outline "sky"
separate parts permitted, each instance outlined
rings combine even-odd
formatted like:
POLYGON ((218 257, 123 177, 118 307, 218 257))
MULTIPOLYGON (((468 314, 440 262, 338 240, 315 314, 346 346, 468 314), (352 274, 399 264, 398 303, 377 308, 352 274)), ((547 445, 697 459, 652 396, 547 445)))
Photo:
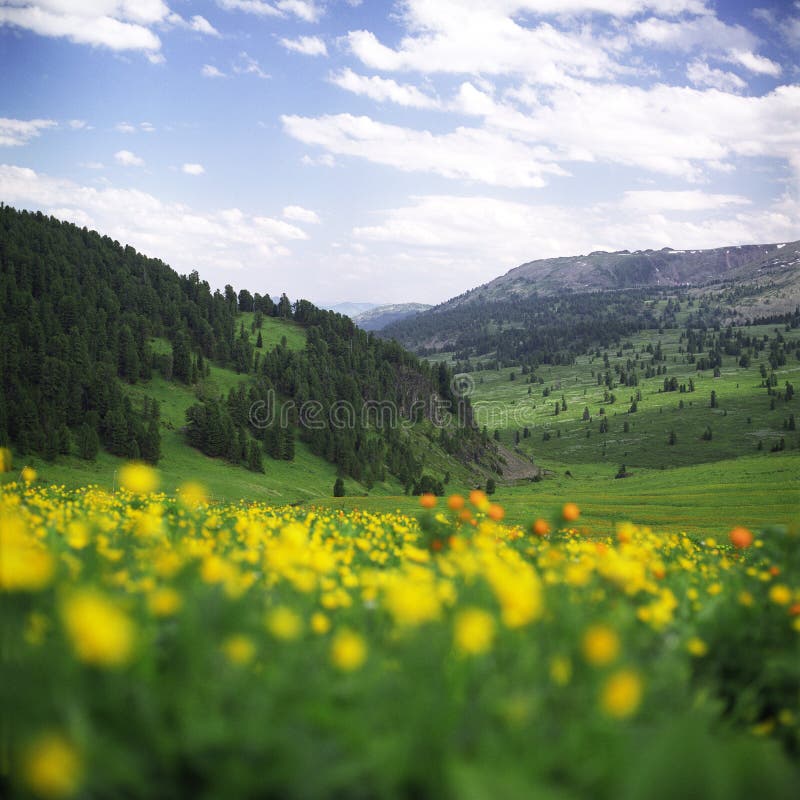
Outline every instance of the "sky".
POLYGON ((321 305, 347 301, 438 303, 531 260, 606 250, 661 248, 685 249, 800 240, 800 2, 719 0, 396 0, 0 0, 0 202, 37 210, 95 229, 187 273, 195 268, 210 285, 308 298, 321 305))

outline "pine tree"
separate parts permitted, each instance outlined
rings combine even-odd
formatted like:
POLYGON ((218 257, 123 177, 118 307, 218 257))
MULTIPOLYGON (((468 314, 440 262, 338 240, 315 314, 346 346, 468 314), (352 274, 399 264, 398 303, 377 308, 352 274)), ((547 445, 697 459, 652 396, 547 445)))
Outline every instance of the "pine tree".
POLYGON ((86 460, 94 461, 99 451, 99 438, 96 430, 87 423, 85 421, 80 427, 78 435, 78 453, 80 457, 86 460))
POLYGON ((161 456, 161 443, 158 423, 156 418, 151 416, 146 428, 145 432, 141 445, 141 454, 143 459, 149 463, 156 464, 161 456))
POLYGON ((345 486, 342 477, 337 477, 333 489, 333 497, 341 497, 345 496, 345 486))
POLYGON ((264 472, 261 449, 260 443, 255 440, 250 440, 248 448, 247 467, 250 471, 260 473, 264 472))
POLYGON ((191 378, 192 363, 189 339, 186 333, 182 331, 178 333, 172 346, 172 371, 175 378, 185 383, 189 382, 191 378))
POLYGON ((281 458, 281 440, 278 426, 272 425, 265 429, 264 434, 264 444, 265 450, 270 457, 277 460, 281 458))
POLYGON ((281 456, 283 460, 293 461, 295 457, 295 446, 294 429, 292 426, 288 426, 284 429, 283 434, 282 451, 281 456))

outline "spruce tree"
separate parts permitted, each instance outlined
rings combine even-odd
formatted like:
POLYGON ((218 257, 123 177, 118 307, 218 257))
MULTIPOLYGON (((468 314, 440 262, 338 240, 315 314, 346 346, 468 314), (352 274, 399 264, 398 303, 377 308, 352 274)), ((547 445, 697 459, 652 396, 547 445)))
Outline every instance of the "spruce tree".
POLYGON ((97 454, 99 450, 99 438, 95 429, 85 422, 79 427, 78 440, 78 453, 81 458, 92 461, 96 459, 97 454))
POLYGON ((250 471, 260 473, 264 472, 260 443, 255 440, 250 440, 248 448, 247 467, 250 471))

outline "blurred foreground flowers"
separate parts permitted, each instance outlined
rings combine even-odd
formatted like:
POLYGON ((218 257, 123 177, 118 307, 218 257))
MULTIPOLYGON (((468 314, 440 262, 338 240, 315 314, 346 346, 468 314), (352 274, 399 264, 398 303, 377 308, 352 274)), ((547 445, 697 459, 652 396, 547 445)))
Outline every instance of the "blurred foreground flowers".
POLYGON ((655 780, 669 797, 671 774, 662 758, 678 758, 688 724, 697 757, 673 772, 688 781, 699 763, 720 763, 734 786, 750 787, 745 771, 773 776, 759 790, 760 797, 778 796, 798 778, 790 763, 800 749, 800 550, 796 536, 779 528, 758 536, 738 527, 725 544, 621 525, 613 538, 569 528, 581 515, 574 502, 552 510, 532 508, 529 530, 502 525, 503 509, 478 491, 442 502, 424 495, 418 519, 398 513, 271 507, 261 503, 209 505, 204 487, 189 483, 173 497, 155 493, 159 478, 153 469, 135 463, 120 472, 121 492, 40 487, 27 479, 0 487, 0 616, 5 644, 0 700, 8 733, 0 789, 19 797, 121 796, 442 797, 524 797, 555 792, 561 797, 639 797, 655 780))

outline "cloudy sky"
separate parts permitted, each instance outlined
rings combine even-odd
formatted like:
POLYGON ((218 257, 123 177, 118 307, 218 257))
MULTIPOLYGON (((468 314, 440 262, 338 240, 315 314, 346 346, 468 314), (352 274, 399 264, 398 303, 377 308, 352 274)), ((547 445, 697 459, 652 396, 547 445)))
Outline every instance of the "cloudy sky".
POLYGON ((345 301, 441 301, 534 258, 618 249, 703 247, 800 239, 800 2, 718 0, 79 0, 0 0, 0 200, 18 207, 38 209, 98 230, 187 272, 195 268, 213 285, 300 296, 322 303, 345 301))

